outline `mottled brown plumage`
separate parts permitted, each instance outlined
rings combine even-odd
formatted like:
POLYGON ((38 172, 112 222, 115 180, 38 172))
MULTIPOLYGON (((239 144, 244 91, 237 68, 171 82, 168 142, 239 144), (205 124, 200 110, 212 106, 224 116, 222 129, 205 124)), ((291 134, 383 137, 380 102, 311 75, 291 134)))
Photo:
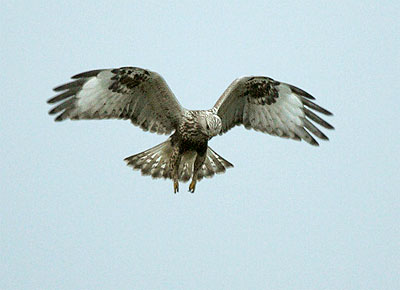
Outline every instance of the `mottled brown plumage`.
POLYGON ((205 177, 211 177, 216 173, 222 173, 233 165, 214 152, 208 145, 208 141, 216 135, 221 135, 237 125, 243 125, 247 128, 282 137, 298 140, 304 140, 312 145, 319 145, 312 135, 324 140, 329 140, 311 121, 328 129, 334 128, 311 110, 327 115, 332 114, 311 101, 315 98, 301 89, 263 76, 242 77, 232 82, 211 110, 187 110, 181 106, 163 78, 157 73, 134 67, 124 67, 115 69, 94 70, 78 74, 72 77, 74 81, 54 88, 59 94, 47 101, 55 106, 48 113, 57 115, 55 121, 86 119, 107 119, 112 118, 129 120, 144 130, 161 134, 173 134, 164 142, 143 152, 126 158, 127 164, 135 169, 141 170, 143 175, 150 175, 154 178, 168 178, 174 180, 174 193, 179 190, 179 181, 185 182, 192 178, 189 191, 194 192, 197 181, 205 177))

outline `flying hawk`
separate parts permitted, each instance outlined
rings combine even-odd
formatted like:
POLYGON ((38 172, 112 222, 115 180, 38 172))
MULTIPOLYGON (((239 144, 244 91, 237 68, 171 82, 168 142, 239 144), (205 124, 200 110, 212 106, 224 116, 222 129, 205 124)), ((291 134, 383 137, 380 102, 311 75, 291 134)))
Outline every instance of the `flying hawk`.
POLYGON ((192 178, 189 188, 190 193, 195 191, 196 182, 205 177, 211 177, 216 173, 222 173, 233 165, 208 146, 208 141, 215 136, 223 134, 237 125, 243 125, 247 128, 277 136, 297 140, 303 140, 312 145, 319 145, 311 134, 321 139, 328 140, 327 136, 318 129, 311 120, 327 129, 334 129, 331 125, 315 114, 312 110, 327 115, 333 114, 311 101, 315 98, 297 87, 262 76, 248 76, 239 78, 232 82, 212 108, 208 110, 187 110, 181 106, 163 78, 158 73, 135 67, 121 67, 123 68, 94 70, 81 73, 72 77, 73 81, 54 88, 58 95, 48 100, 48 104, 57 104, 48 114, 58 114, 54 121, 89 119, 127 119, 144 130, 161 134, 173 134, 164 142, 141 153, 125 158, 127 165, 139 170, 145 175, 150 175, 154 178, 172 178, 175 193, 179 191, 179 181, 185 182, 192 178))

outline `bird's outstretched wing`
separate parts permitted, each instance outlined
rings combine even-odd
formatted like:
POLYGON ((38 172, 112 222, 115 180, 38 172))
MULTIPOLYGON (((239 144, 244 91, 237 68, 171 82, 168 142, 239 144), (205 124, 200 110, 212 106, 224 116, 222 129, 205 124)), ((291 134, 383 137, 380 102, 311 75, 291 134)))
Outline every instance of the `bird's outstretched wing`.
POLYGON ((94 70, 78 74, 72 77, 73 81, 55 88, 54 91, 60 93, 47 101, 50 105, 56 103, 56 106, 49 111, 49 114, 59 114, 54 120, 61 121, 67 119, 75 120, 82 119, 130 119, 133 124, 139 126, 146 131, 156 132, 160 134, 168 134, 176 129, 185 109, 179 103, 163 78, 157 73, 134 67, 121 67, 123 68, 111 69, 94 70))
POLYGON ((333 129, 333 126, 322 119, 311 110, 327 115, 333 114, 312 102, 315 99, 310 94, 294 86, 276 81, 270 78, 261 76, 251 76, 237 79, 226 89, 215 105, 213 109, 219 116, 222 121, 221 135, 235 126, 243 124, 248 129, 252 129, 273 135, 298 140, 304 140, 312 145, 319 145, 310 133, 324 140, 328 140, 328 137, 319 130, 311 121, 312 121, 328 129, 333 129))

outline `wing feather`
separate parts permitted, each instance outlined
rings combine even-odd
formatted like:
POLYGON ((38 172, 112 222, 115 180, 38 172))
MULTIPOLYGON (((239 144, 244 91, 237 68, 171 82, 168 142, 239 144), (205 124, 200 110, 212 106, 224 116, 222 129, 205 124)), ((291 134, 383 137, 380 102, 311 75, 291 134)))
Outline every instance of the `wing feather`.
POLYGON ((73 76, 73 81, 54 88, 59 94, 47 101, 56 106, 49 110, 49 114, 61 113, 54 119, 58 122, 67 119, 75 120, 84 119, 130 119, 133 124, 139 126, 144 130, 167 135, 176 129, 185 110, 179 103, 165 81, 159 74, 144 69, 133 67, 124 67, 116 69, 103 69, 84 72, 73 76))
POLYGON ((321 118, 313 112, 306 108, 304 108, 305 115, 310 119, 322 126, 328 129, 334 129, 334 127, 330 124, 321 118))
POLYGON ((296 140, 303 140, 312 145, 318 145, 318 143, 311 134, 323 140, 328 140, 328 137, 317 128, 311 121, 328 129, 334 129, 334 127, 310 110, 314 110, 325 115, 332 115, 332 113, 311 101, 316 99, 311 95, 298 87, 276 81, 270 78, 261 76, 257 77, 252 76, 237 79, 228 87, 213 107, 214 112, 218 114, 222 121, 222 129, 220 134, 222 135, 235 126, 242 125, 248 129, 252 129, 280 137, 289 138, 296 140))

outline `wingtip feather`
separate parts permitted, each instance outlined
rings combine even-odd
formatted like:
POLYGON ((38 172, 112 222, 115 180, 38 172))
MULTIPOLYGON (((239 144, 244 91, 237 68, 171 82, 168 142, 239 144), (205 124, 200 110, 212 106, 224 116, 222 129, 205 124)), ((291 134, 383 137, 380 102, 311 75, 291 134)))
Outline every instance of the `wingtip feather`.
POLYGON ((97 70, 93 70, 80 73, 77 74, 72 76, 71 79, 76 79, 87 78, 96 76, 102 71, 104 71, 104 69, 95 69, 97 70))
POLYGON ((54 120, 56 121, 54 122, 60 122, 64 120, 66 120, 61 116, 63 115, 61 115, 57 116, 54 120))
POLYGON ((312 95, 305 91, 297 87, 292 85, 288 85, 291 90, 296 94, 309 99, 311 100, 315 100, 315 96, 314 98, 312 95))
POLYGON ((79 88, 84 84, 86 80, 84 79, 77 79, 79 80, 75 80, 68 83, 63 84, 54 88, 53 87, 53 91, 57 92, 66 90, 71 89, 75 89, 75 90, 79 88))

